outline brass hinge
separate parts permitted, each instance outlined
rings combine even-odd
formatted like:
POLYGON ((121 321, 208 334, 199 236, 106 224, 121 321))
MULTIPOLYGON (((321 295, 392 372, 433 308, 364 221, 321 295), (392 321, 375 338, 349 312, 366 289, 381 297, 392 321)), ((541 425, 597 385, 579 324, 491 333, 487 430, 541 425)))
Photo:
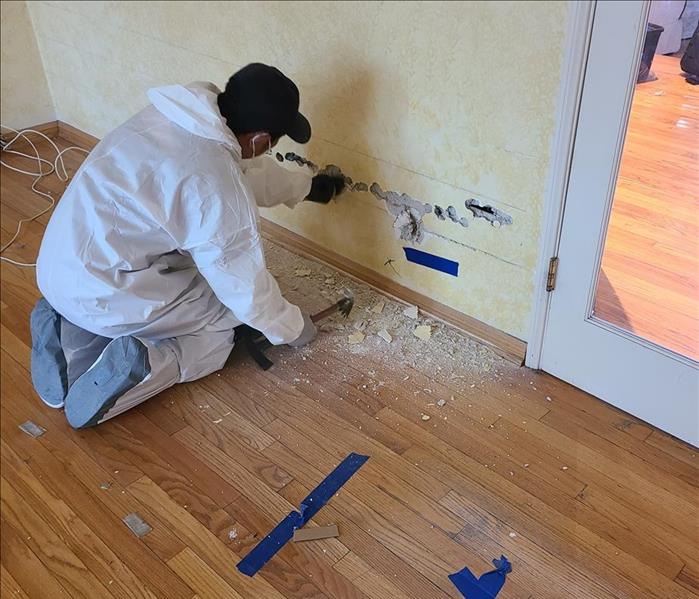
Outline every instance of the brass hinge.
POLYGON ((555 289, 558 267, 559 261, 559 257, 552 257, 550 260, 547 278, 546 289, 547 292, 551 292, 555 289))

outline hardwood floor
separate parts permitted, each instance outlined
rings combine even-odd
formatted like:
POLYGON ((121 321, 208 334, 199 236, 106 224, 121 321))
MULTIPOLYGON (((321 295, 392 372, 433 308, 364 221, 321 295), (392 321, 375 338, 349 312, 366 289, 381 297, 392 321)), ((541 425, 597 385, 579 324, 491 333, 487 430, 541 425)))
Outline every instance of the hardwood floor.
POLYGON ((652 69, 659 79, 636 87, 602 263, 595 305, 596 316, 679 353, 699 361, 699 88, 684 81, 677 57, 655 55, 652 69))
MULTIPOLYGON (((673 599, 699 597, 699 462, 698 451, 550 376, 511 365, 486 352, 466 364, 440 357, 446 333, 436 323, 431 347, 442 362, 407 358, 394 345, 368 345, 361 351, 329 342, 332 332, 323 332, 309 350, 274 349, 275 367, 266 373, 238 352, 220 374, 171 389, 131 411, 96 428, 76 431, 67 426, 62 412, 45 408, 34 394, 29 376, 29 313, 38 296, 33 270, 2 264, 0 388, 2 597, 56 598, 60 597, 265 598, 459 598, 447 575, 467 566, 478 574, 491 569, 490 560, 504 553, 514 565, 500 598, 642 598, 673 599), (316 524, 338 524, 339 538, 288 545, 252 579, 238 574, 235 564, 351 450, 371 455, 365 467, 313 518, 316 524), (121 520, 134 511, 153 528, 140 539, 121 520), (46 433, 34 439, 17 428, 28 419, 46 428, 46 433)), ((2 243, 12 236, 18 219, 44 206, 29 190, 30 178, 2 169, 2 243)), ((7 256, 33 261, 46 219, 30 224, 7 256)), ((321 283, 343 275, 312 263, 321 283)), ((358 315, 380 298, 364 289, 358 315)), ((49 178, 42 185, 59 195, 63 185, 49 178)), ((74 169, 81 158, 71 154, 69 164, 74 169)), ((385 298, 386 310, 401 311, 385 298)), ((285 278, 282 286, 295 293, 285 278)))

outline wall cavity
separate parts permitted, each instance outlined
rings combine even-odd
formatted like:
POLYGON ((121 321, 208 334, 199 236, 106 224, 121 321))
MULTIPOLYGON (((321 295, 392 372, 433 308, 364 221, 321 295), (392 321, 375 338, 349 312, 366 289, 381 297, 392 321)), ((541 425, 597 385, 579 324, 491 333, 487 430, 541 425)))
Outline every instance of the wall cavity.
POLYGON ((495 226, 509 225, 513 223, 511 215, 497 209, 490 205, 482 205, 475 199, 465 200, 465 207, 472 213, 475 218, 483 218, 495 226))

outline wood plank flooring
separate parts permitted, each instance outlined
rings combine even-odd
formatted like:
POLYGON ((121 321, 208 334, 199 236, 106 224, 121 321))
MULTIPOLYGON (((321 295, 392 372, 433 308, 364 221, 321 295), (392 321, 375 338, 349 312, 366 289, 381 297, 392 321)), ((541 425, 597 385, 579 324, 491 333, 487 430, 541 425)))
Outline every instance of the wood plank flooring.
MULTIPOLYGON (((510 365, 492 355, 467 363, 406 358, 394 344, 352 350, 325 331, 308 350, 274 349, 275 368, 263 373, 247 357, 235 352, 225 370, 195 383, 176 386, 138 408, 91 430, 72 431, 61 412, 45 408, 34 395, 29 376, 29 313, 38 295, 32 270, 2 264, 0 387, 2 597, 49 598, 70 597, 239 598, 441 599, 460 596, 446 576, 467 565, 478 574, 490 569, 490 561, 504 552, 514 565, 500 598, 699 598, 699 458, 696 450, 550 376, 510 365), (337 523, 340 537, 287 546, 252 579, 238 574, 235 564, 351 450, 372 456, 364 467, 313 520, 316 524, 337 523), (121 520, 134 511, 154 528, 150 534, 138 539, 121 520), (48 431, 38 439, 27 436, 17 426, 30 419, 48 431)), ((2 243, 13 235, 18 218, 33 214, 43 202, 29 191, 30 178, 2 169, 2 243)), ((29 224, 8 257, 33 261, 47 219, 29 224)), ((323 266, 310 264, 318 281, 342 277, 323 266)), ((443 330, 435 325, 432 354, 439 356, 443 330)), ((359 316, 379 297, 365 289, 359 316)), ((59 195, 63 186, 51 177, 40 185, 59 195)), ((272 248, 269 267, 279 270, 279 249, 272 248)), ((70 155, 70 168, 75 169, 82 157, 70 155)), ((285 278, 281 283, 291 296, 296 292, 285 278)))
POLYGON ((652 69, 659 79, 636 86, 603 258, 594 311, 596 316, 695 360, 699 360, 699 88, 684 81, 677 57, 655 55, 652 69))

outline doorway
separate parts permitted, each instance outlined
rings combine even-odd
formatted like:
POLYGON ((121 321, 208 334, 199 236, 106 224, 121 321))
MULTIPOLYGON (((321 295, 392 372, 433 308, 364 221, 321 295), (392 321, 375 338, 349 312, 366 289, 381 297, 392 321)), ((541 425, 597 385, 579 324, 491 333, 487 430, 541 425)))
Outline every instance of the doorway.
POLYGON ((694 445, 699 445, 699 189, 699 87, 692 85, 680 65, 680 57, 648 54, 646 31, 657 32, 648 21, 650 2, 628 1, 595 3, 558 249, 558 272, 549 303, 540 361, 541 368, 694 445))

